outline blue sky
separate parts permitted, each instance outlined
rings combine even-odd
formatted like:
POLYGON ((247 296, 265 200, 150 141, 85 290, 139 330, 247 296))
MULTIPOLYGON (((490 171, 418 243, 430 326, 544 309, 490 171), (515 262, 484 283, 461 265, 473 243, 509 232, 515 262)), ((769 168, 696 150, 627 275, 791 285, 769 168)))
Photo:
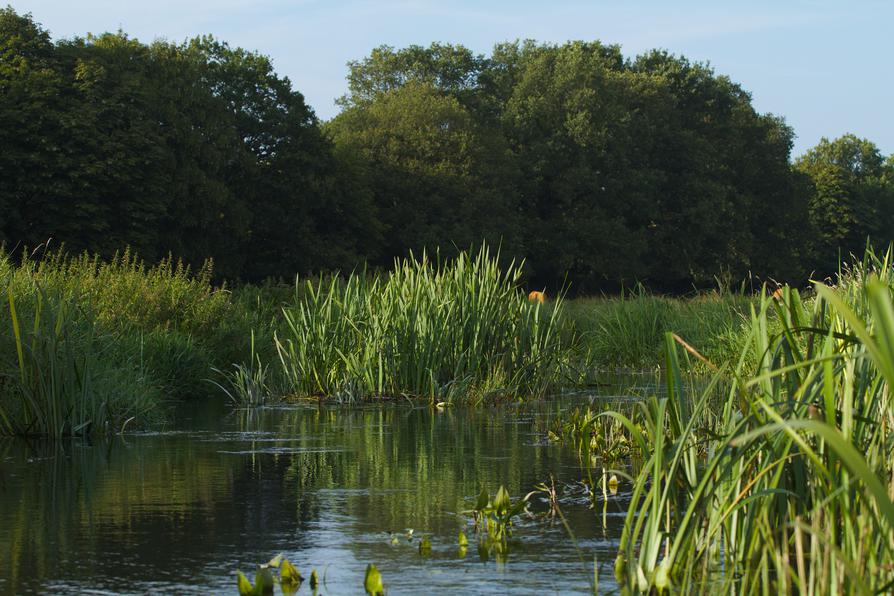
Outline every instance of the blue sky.
POLYGON ((363 57, 376 45, 427 45, 433 41, 460 43, 484 54, 497 42, 528 38, 551 43, 580 38, 620 44, 626 56, 659 47, 695 60, 710 62, 718 73, 726 74, 752 93, 756 109, 784 116, 797 133, 794 154, 798 156, 824 136, 832 138, 850 131, 875 142, 885 154, 894 153, 894 68, 894 3, 886 0, 808 0, 732 2, 714 1, 515 1, 329 0, 159 0, 135 2, 124 0, 10 0, 18 12, 29 12, 56 38, 121 29, 146 43, 160 37, 175 42, 209 32, 219 39, 272 56, 277 71, 288 76, 321 118, 328 119, 338 112, 333 100, 345 92, 346 61, 363 57))

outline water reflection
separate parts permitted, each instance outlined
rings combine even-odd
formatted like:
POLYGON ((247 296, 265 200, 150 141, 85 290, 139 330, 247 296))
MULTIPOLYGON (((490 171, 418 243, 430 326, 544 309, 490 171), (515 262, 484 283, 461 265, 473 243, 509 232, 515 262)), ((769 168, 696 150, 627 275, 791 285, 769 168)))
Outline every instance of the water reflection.
POLYGON ((519 522, 508 561, 478 561, 469 520, 463 514, 483 484, 494 491, 501 483, 517 498, 554 473, 560 483, 578 481, 582 476, 575 454, 543 442, 545 424, 560 405, 548 402, 539 408, 451 409, 443 412, 401 404, 349 409, 310 407, 271 409, 221 418, 215 414, 189 418, 180 425, 188 430, 134 435, 108 442, 68 444, 57 449, 47 445, 9 441, 0 443, 0 593, 80 593, 89 589, 121 593, 234 593, 234 569, 252 570, 253 565, 283 551, 306 575, 314 566, 325 583, 320 592, 355 593, 361 588, 366 563, 375 561, 391 594, 447 589, 465 592, 563 593, 589 590, 594 553, 599 558, 603 589, 614 586, 610 571, 623 518, 623 501, 610 502, 604 529, 601 505, 593 512, 586 498, 570 496, 562 504, 582 551, 579 555, 560 524, 531 518, 519 522), (416 542, 391 543, 388 531, 403 533, 409 528, 432 535, 432 557, 419 557, 416 542), (459 557, 455 536, 464 528, 473 543, 465 557, 459 557))

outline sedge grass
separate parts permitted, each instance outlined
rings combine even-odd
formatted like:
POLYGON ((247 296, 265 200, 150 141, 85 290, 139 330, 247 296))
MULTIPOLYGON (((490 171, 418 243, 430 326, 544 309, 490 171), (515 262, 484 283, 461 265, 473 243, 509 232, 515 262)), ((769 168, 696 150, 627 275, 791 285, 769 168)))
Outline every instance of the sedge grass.
POLYGON ((286 392, 299 396, 323 396, 349 399, 404 396, 439 401, 467 400, 475 402, 504 397, 540 397, 558 385, 570 351, 561 329, 563 300, 561 296, 546 305, 529 301, 519 286, 522 268, 512 265, 503 272, 486 248, 473 255, 463 253, 448 262, 409 258, 398 262, 390 274, 358 274, 305 283, 296 293, 295 302, 282 310, 286 328, 275 340, 286 392))
POLYGON ((815 300, 803 300, 797 291, 786 289, 779 298, 765 295, 752 314, 746 345, 736 365, 719 368, 708 391, 694 395, 685 390, 675 338, 667 335, 667 395, 642 402, 633 414, 604 413, 623 422, 645 459, 635 480, 616 563, 617 580, 631 592, 855 594, 884 593, 894 588, 894 480, 891 387, 894 380, 894 282, 889 253, 881 259, 872 255, 842 276, 836 288, 817 284, 815 300), (759 363, 755 372, 745 367, 749 358, 759 363), (716 388, 726 388, 724 399, 716 399, 716 388), (772 331, 771 316, 780 325, 778 333, 772 331))

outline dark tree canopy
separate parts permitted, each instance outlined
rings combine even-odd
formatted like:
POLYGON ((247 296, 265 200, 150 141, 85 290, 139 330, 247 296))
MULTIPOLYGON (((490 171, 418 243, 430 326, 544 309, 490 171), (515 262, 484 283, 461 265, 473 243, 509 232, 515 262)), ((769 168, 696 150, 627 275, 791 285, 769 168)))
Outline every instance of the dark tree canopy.
POLYGON ((0 241, 15 251, 53 239, 73 249, 108 255, 127 246, 151 262, 170 253, 196 265, 212 257, 219 278, 253 280, 369 265, 388 266, 394 257, 426 249, 446 254, 484 242, 501 247, 504 258, 526 258, 529 285, 556 289, 567 281, 576 292, 610 291, 638 282, 674 292, 712 284, 718 274, 803 281, 810 272, 829 273, 837 267, 838 252, 860 252, 868 238, 883 245, 894 237, 894 156, 886 159, 871 142, 849 135, 821 143, 791 165, 792 131, 780 117, 757 113, 746 90, 707 66, 660 50, 625 59, 618 46, 589 42, 542 44, 531 41, 498 44, 487 57, 455 44, 379 48, 349 65, 347 94, 339 100, 343 111, 330 122, 320 123, 302 96, 266 57, 205 36, 180 43, 142 43, 121 32, 54 42, 32 18, 7 8, 0 13, 0 241))

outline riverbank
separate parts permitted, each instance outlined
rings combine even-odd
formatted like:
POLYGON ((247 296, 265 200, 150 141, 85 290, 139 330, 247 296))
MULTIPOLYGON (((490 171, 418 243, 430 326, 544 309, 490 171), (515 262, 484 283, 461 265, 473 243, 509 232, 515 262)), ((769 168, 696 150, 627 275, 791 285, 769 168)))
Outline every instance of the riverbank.
MULTIPOLYGON (((0 256, 0 271, 5 305, 0 311, 0 434, 55 436, 103 434, 148 427, 164 419, 171 404, 214 394, 240 408, 308 397, 352 401, 370 399, 420 399, 434 403, 465 402, 475 403, 536 398, 559 389, 590 384, 600 374, 621 369, 656 369, 664 360, 664 332, 671 330, 714 364, 733 361, 744 338, 748 312, 759 299, 745 294, 714 292, 681 299, 639 292, 616 297, 566 299, 550 297, 545 304, 527 300, 518 266, 502 270, 486 250, 447 261, 423 258, 400 261, 393 271, 301 280, 295 285, 216 287, 211 282, 211 264, 196 272, 168 260, 149 268, 127 251, 109 262, 57 253, 19 263, 0 256)), ((710 369, 695 357, 683 364, 696 372, 710 369)))

